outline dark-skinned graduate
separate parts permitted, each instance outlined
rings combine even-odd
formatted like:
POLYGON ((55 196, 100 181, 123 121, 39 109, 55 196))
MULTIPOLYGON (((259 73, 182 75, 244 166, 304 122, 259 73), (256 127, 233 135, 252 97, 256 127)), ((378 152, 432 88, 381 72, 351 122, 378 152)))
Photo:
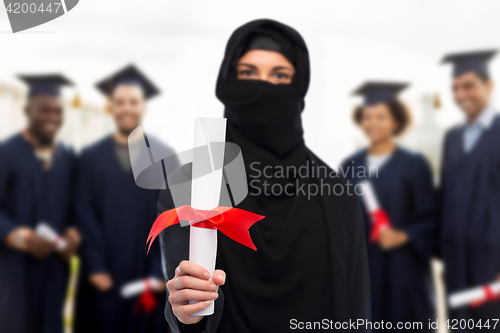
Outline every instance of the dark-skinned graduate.
MULTIPOLYGON (((156 216, 156 207, 159 191, 143 189, 135 184, 128 143, 130 133, 140 126, 148 100, 159 94, 158 90, 148 78, 134 65, 130 65, 98 83, 97 88, 109 98, 109 111, 116 125, 115 132, 84 149, 78 160, 77 175, 77 224, 82 234, 82 245, 81 249, 82 265, 80 281, 77 297, 75 332, 134 333, 152 333, 167 332, 168 326, 163 317, 163 307, 165 303, 165 284, 162 271, 159 245, 153 248, 147 257, 145 253, 145 240, 156 216), (163 280, 160 284, 151 284, 148 293, 153 294, 155 302, 149 297, 145 299, 140 295, 124 298, 120 291, 126 284, 152 278, 163 280)), ((153 138, 148 136, 141 138, 150 142, 153 138)))
MULTIPOLYGON (((445 282, 448 295, 456 292, 491 283, 500 279, 500 116, 492 104, 493 81, 488 68, 488 63, 497 52, 493 50, 488 50, 447 55, 443 62, 453 63, 452 86, 454 100, 465 116, 465 121, 449 130, 445 138, 441 182, 441 252, 445 267, 445 282)), ((491 300, 474 307, 463 307, 449 310, 450 320, 472 320, 467 331, 481 331, 480 327, 488 323, 491 331, 500 332, 500 324, 494 329, 494 319, 500 318, 500 301, 491 300)))
POLYGON ((79 243, 79 234, 73 226, 72 198, 74 186, 75 157, 72 149, 56 141, 56 135, 63 122, 64 109, 61 94, 61 87, 72 83, 59 74, 47 75, 24 75, 19 77, 29 85, 27 104, 24 110, 27 120, 26 128, 3 142, 0 147, 0 283, 2 290, 0 294, 0 331, 12 333, 63 333, 63 307, 68 283, 69 271, 68 259, 75 253, 79 243), (66 243, 66 247, 61 247, 39 234, 36 229, 42 224, 51 229, 66 243))
MULTIPOLYGON (((393 330, 397 330, 396 323, 423 323, 420 327, 410 327, 415 332, 429 332, 428 321, 436 319, 431 269, 431 257, 435 255, 437 238, 437 198, 430 166, 422 155, 402 147, 396 140, 407 128, 411 118, 409 108, 398 98, 398 94, 408 86, 404 82, 366 82, 354 92, 364 98, 363 105, 356 107, 353 116, 355 123, 362 129, 370 144, 342 162, 340 173, 357 185, 368 182, 379 209, 375 211, 362 195, 361 200, 366 223, 373 321, 391 323, 393 330)), ((399 329, 404 332, 408 327, 399 329)))
MULTIPOLYGON (((298 32, 289 26, 272 20, 263 19, 247 23, 234 31, 228 42, 216 86, 216 95, 224 106, 224 116, 227 120, 227 140, 241 147, 250 193, 237 207, 266 217, 248 229, 257 251, 239 244, 219 232, 216 269, 212 281, 209 273, 203 268, 188 260, 189 227, 171 226, 160 235, 169 297, 165 313, 173 332, 286 332, 308 327, 312 329, 333 329, 336 322, 338 331, 349 331, 349 321, 370 320, 368 270, 362 217, 357 197, 347 194, 350 189, 345 180, 340 178, 305 145, 301 117, 310 80, 309 55, 305 42, 298 32), (296 171, 300 166, 309 170, 315 165, 329 172, 316 176, 294 173, 264 175, 263 168, 278 170, 285 168, 296 171), (311 196, 299 189, 322 182, 331 188, 336 185, 345 190, 337 196, 330 192, 311 196), (203 317, 192 314, 207 307, 216 298, 214 314, 203 317), (188 300, 200 300, 194 304, 188 304, 188 300), (276 189, 269 192, 269 185, 276 189)), ((159 213, 175 207, 168 189, 160 194, 159 213)), ((192 165, 187 164, 178 171, 190 174, 192 165)), ((358 331, 365 332, 365 326, 361 326, 358 331)))

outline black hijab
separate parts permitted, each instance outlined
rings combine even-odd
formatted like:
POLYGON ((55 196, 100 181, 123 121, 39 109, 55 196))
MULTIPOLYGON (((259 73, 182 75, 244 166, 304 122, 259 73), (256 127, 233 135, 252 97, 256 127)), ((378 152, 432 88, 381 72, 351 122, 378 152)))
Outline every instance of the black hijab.
POLYGON ((240 136, 247 140, 238 140, 243 151, 260 148, 268 152, 276 159, 273 164, 281 160, 289 158, 295 153, 304 154, 304 145, 301 113, 304 108, 304 98, 308 89, 310 76, 308 51, 304 41, 297 31, 281 23, 270 20, 256 20, 237 29, 229 39, 217 81, 216 94, 225 107, 224 116, 228 119, 229 135, 240 136), (272 49, 276 48, 270 43, 265 43, 263 36, 275 42, 279 46, 279 51, 292 62, 296 70, 292 84, 284 84, 276 85, 264 81, 250 80, 237 80, 236 65, 239 58, 250 48, 255 48, 259 45, 265 49, 272 49))

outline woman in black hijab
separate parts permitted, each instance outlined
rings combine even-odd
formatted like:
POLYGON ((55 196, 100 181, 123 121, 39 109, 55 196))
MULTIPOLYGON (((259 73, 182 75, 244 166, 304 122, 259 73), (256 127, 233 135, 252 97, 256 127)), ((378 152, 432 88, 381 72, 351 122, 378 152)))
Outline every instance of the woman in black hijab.
MULTIPOLYGON (((201 267, 188 261, 189 229, 176 226, 166 229, 160 236, 169 292, 169 299, 165 313, 173 332, 281 332, 308 327, 347 330, 354 328, 347 323, 359 319, 370 320, 368 274, 363 224, 358 202, 347 182, 339 177, 304 145, 301 117, 310 76, 308 51, 303 39, 294 29, 273 20, 257 20, 246 24, 235 31, 229 40, 217 82, 216 95, 226 108, 224 114, 227 119, 227 141, 238 144, 243 153, 250 191, 249 195, 236 207, 266 216, 248 230, 258 251, 254 251, 218 233, 217 269, 211 283, 209 274, 201 267), (207 317, 197 317, 192 314, 208 306, 209 301, 188 305, 188 300, 215 300, 215 313, 207 317), (279 172, 279 170, 299 170, 300 172, 279 172)), ((174 208, 170 192, 166 190, 162 193, 159 203, 159 212, 174 208)), ((189 166, 183 168, 186 173, 191 171, 189 166)), ((367 331, 363 325, 358 331, 367 331)))

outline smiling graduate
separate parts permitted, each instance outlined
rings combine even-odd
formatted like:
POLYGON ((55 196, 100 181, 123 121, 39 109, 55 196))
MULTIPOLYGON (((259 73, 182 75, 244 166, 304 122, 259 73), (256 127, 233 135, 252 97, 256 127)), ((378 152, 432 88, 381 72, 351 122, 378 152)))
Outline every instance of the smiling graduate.
MULTIPOLYGON (((145 253, 145 240, 156 216, 156 207, 159 191, 140 188, 135 184, 128 144, 129 134, 141 124, 148 100, 159 94, 158 89, 136 66, 130 65, 98 83, 97 88, 109 98, 110 113, 116 124, 116 131, 112 134, 84 149, 78 160, 76 205, 77 213, 77 224, 82 233, 82 269, 77 298, 75 332, 119 332, 128 333, 149 332, 153 333, 166 332, 168 328, 163 317, 162 307, 165 302, 165 282, 157 283, 151 291, 155 293, 157 306, 149 310, 141 305, 141 296, 124 299, 119 292, 124 285, 149 278, 163 279, 159 248, 152 248, 148 257, 145 253)), ((174 154, 171 148, 165 147, 165 150, 174 154)), ((149 142, 154 139, 149 135, 149 142)))
MULTIPOLYGON (((454 99, 465 116, 465 122, 449 130, 445 138, 441 184, 441 253, 445 266, 445 279, 447 292, 452 293, 476 286, 490 283, 500 278, 500 127, 500 116, 496 108, 490 103, 494 84, 487 65, 497 52, 493 49, 447 55, 443 61, 453 65, 452 87, 454 99)), ((492 319, 498 319, 500 312, 500 301, 488 302, 477 308, 463 308, 449 311, 452 319, 473 319, 476 324, 480 319, 483 324, 488 320, 492 325, 492 319)), ((500 331, 498 324, 495 331, 500 331)))
MULTIPOLYGON (((346 172, 347 178, 357 184, 368 181, 373 189, 379 208, 387 217, 390 224, 381 229, 378 236, 375 230, 381 216, 374 214, 365 203, 366 198, 362 198, 366 227, 371 236, 367 239, 370 273, 373 321, 396 322, 418 322, 427 323, 429 319, 434 320, 436 315, 433 301, 434 297, 431 272, 431 258, 435 253, 437 237, 437 213, 436 196, 429 164, 422 155, 408 150, 396 143, 396 137, 404 132, 410 121, 409 110, 398 97, 399 93, 407 87, 406 83, 390 82, 368 82, 355 91, 355 95, 362 95, 365 104, 355 109, 354 118, 369 140, 369 147, 347 158, 340 167, 346 172), (348 168, 364 172, 348 172, 348 168)), ((425 323, 421 332, 431 331, 425 323)))
POLYGON ((79 235, 73 227, 72 203, 74 171, 75 164, 73 150, 55 141, 56 135, 63 121, 63 109, 61 96, 61 87, 72 83, 63 76, 55 75, 24 75, 19 77, 29 85, 28 100, 25 111, 28 121, 26 129, 5 141, 0 147, 0 285, 0 321, 3 331, 11 333, 63 333, 63 306, 68 280, 69 267, 67 261, 76 251, 79 241, 79 235), (58 251, 55 245, 37 234, 36 229, 42 222, 65 239, 67 246, 63 251, 58 251))

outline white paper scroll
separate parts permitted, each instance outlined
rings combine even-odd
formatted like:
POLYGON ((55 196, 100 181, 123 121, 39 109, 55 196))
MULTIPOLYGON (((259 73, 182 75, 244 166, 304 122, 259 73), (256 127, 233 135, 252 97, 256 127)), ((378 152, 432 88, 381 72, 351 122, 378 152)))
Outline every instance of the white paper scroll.
POLYGON ((380 206, 374 190, 373 187, 369 181, 364 181, 359 184, 364 187, 363 188, 364 190, 364 194, 362 195, 362 199, 367 210, 370 213, 380 210, 380 206))
POLYGON ((125 284, 122 288, 120 292, 121 296, 125 298, 130 298, 141 294, 146 291, 148 287, 153 289, 163 282, 155 278, 151 277, 149 278, 135 281, 125 284))
POLYGON ((65 240, 54 230, 47 224, 43 222, 40 222, 37 226, 35 231, 37 235, 54 244, 55 245, 57 250, 62 251, 67 247, 67 244, 65 240))
MULTIPOLYGON (((210 142, 225 142, 226 130, 226 118, 195 118, 194 147, 209 145, 209 155, 213 172, 200 177, 193 177, 191 185, 191 206, 196 209, 210 210, 218 206, 219 202, 221 189, 223 168, 218 166, 223 166, 224 154, 216 153, 212 153, 210 146, 210 142)), ((217 246, 217 229, 200 228, 190 225, 190 237, 189 260, 207 269, 212 277, 215 269, 217 246)), ((198 168, 202 168, 203 158, 195 153, 193 157, 193 175, 198 168)), ((212 304, 207 308, 194 314, 202 316, 214 314, 214 303, 212 300, 212 304)), ((198 301, 190 301, 189 303, 195 303, 198 301)))
MULTIPOLYGON (((487 295, 484 286, 480 286, 471 289, 459 292, 454 293, 449 296, 449 304, 452 309, 468 305, 474 302, 482 301, 487 299, 487 295)), ((500 295, 500 282, 495 282, 488 285, 491 291, 496 295, 500 295)))

